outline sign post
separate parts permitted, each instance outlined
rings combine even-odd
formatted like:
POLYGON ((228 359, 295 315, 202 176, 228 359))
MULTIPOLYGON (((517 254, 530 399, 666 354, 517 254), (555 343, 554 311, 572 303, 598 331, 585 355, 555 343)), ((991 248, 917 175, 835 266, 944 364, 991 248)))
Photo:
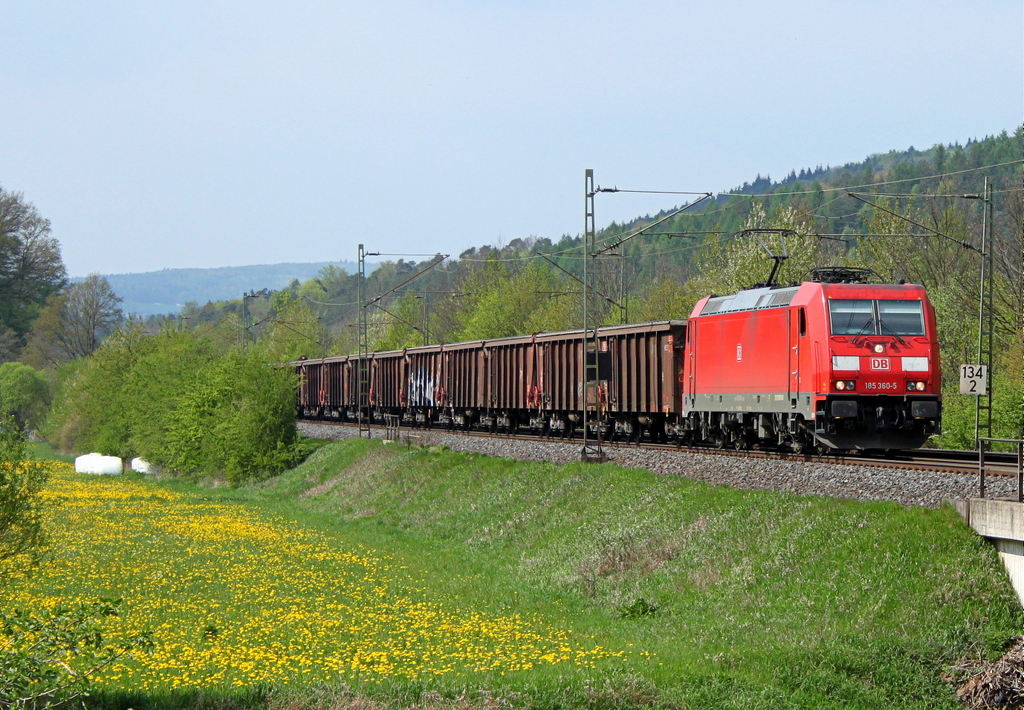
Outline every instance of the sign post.
POLYGON ((988 389, 988 369, 986 365, 965 364, 960 366, 960 394, 965 395, 974 395, 983 396, 987 395, 988 389))

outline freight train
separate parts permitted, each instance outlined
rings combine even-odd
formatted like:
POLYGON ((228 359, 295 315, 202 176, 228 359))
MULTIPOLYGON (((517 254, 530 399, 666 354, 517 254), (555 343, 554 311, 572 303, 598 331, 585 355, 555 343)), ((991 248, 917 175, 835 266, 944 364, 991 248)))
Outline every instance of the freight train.
POLYGON ((363 361, 356 355, 292 362, 300 377, 296 416, 306 420, 390 422, 404 426, 479 429, 512 434, 521 431, 569 439, 586 425, 593 439, 674 442, 680 445, 790 450, 895 450, 919 447, 940 428, 942 408, 939 357, 934 311, 922 286, 907 284, 869 284, 853 269, 817 269, 812 279, 795 286, 750 288, 728 296, 708 296, 697 303, 688 319, 601 327, 585 341, 583 331, 554 332, 369 353, 363 361), (596 347, 584 375, 584 351, 596 347))

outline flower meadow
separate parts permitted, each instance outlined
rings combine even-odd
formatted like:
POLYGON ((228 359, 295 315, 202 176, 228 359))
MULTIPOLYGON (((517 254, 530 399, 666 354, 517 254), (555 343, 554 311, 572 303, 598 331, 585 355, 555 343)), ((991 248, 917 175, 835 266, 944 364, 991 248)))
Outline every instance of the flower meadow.
POLYGON ((129 476, 111 477, 77 475, 69 464, 55 464, 45 495, 50 508, 48 558, 26 578, 15 579, 6 591, 5 606, 37 610, 107 598, 123 598, 125 614, 108 620, 106 633, 112 642, 144 630, 152 631, 155 649, 102 670, 97 686, 149 690, 243 686, 259 683, 290 684, 407 681, 426 683, 436 679, 506 674, 558 666, 558 672, 593 668, 602 663, 617 663, 626 654, 601 647, 568 629, 554 628, 531 615, 489 615, 460 607, 458 600, 441 598, 414 580, 408 569, 385 554, 365 549, 347 549, 340 540, 244 503, 171 490, 153 481, 129 476))

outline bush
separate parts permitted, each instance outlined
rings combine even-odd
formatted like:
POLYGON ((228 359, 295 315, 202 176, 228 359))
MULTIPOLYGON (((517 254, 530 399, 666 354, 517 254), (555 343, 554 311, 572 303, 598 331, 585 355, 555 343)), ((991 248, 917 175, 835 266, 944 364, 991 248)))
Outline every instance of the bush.
POLYGON ((200 374, 193 386, 177 398, 168 418, 166 449, 151 454, 154 461, 184 472, 213 473, 223 472, 230 483, 237 485, 245 480, 265 478, 283 471, 295 462, 294 392, 295 382, 293 372, 268 366, 259 349, 254 348, 247 351, 233 352, 209 364, 200 374))
POLYGON ((27 365, 17 362, 7 362, 0 365, 0 415, 12 415, 21 426, 34 428, 39 425, 45 412, 49 395, 49 382, 44 374, 27 365))
POLYGON ((28 459, 27 444, 20 428, 11 417, 0 419, 0 562, 19 557, 33 557, 43 538, 41 491, 47 479, 47 470, 42 462, 28 459))
POLYGON ((211 342, 188 331, 164 331, 149 338, 147 350, 136 361, 125 379, 125 399, 133 414, 128 442, 132 451, 154 463, 167 461, 169 428, 168 423, 180 397, 197 385, 206 369, 218 356, 211 342))
POLYGON ((226 476, 233 484, 280 473, 296 460, 294 413, 295 375, 291 370, 272 367, 267 350, 261 346, 223 351, 214 340, 190 331, 167 331, 147 336, 131 326, 108 338, 94 356, 68 364, 61 373, 57 396, 46 425, 46 435, 64 452, 95 451, 123 457, 140 456, 153 463, 179 472, 226 476))
POLYGON ((134 454, 129 442, 133 423, 133 402, 126 397, 125 382, 140 356, 145 353, 150 343, 138 327, 131 325, 107 337, 103 344, 92 356, 69 362, 62 366, 57 376, 57 390, 52 407, 43 428, 44 435, 64 453, 95 451, 110 455, 128 457, 134 454))
POLYGON ((93 603, 80 603, 70 607, 60 606, 33 614, 18 610, 11 613, 0 613, 0 708, 45 708, 59 706, 88 695, 92 678, 97 672, 137 649, 147 651, 153 646, 150 634, 141 633, 121 644, 107 644, 103 634, 104 620, 118 615, 119 600, 101 600, 93 603))

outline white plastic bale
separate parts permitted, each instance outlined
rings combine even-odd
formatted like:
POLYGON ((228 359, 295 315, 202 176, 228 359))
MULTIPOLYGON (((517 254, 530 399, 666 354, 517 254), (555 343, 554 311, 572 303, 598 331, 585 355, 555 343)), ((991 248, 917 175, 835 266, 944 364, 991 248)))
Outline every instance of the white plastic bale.
POLYGON ((110 456, 106 456, 96 453, 91 453, 75 458, 75 468, 76 472, 80 473, 104 475, 120 475, 123 471, 123 461, 118 457, 110 456))
POLYGON ((136 457, 136 458, 131 459, 130 466, 133 471, 144 474, 150 474, 154 473, 154 468, 150 463, 141 458, 136 457))

